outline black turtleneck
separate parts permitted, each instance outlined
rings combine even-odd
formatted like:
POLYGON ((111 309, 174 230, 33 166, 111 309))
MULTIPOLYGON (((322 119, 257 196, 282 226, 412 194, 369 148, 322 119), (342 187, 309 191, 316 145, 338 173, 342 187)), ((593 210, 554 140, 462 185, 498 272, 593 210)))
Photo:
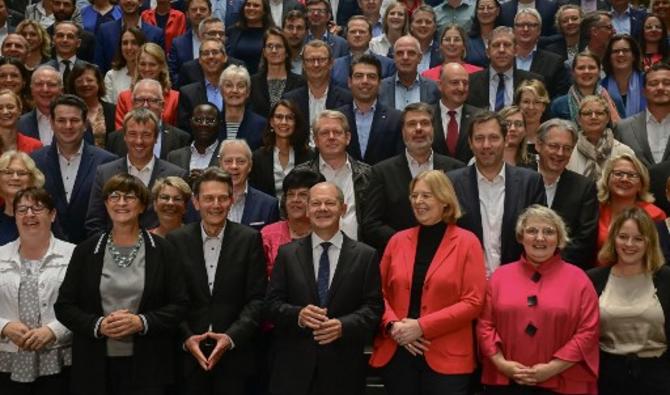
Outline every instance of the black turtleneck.
POLYGON ((413 271, 408 318, 420 318, 421 302, 423 286, 427 272, 447 229, 447 224, 443 221, 436 224, 427 226, 421 225, 419 231, 418 240, 413 271))

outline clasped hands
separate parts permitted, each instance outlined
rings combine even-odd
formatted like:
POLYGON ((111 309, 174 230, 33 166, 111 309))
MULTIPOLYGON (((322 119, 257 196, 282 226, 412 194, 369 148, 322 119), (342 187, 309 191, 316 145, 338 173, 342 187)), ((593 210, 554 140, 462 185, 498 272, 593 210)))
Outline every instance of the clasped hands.
POLYGON ((404 318, 404 319, 395 322, 390 326, 389 334, 397 344, 403 347, 414 356, 421 355, 427 351, 431 342, 423 337, 423 331, 417 319, 404 318))
POLYGON ((558 373, 551 364, 545 363, 540 363, 529 367, 515 361, 503 360, 493 361, 499 371, 510 379, 515 381, 518 385, 524 385, 533 386, 543 382, 549 379, 558 373))
POLYGON ((100 334, 111 339, 119 340, 123 338, 140 332, 144 330, 144 325, 142 319, 137 315, 125 309, 115 311, 104 317, 100 325, 99 330, 100 334))
POLYGON ((2 335, 8 338, 21 349, 27 351, 39 351, 56 339, 56 337, 52 330, 47 326, 31 329, 20 321, 12 321, 5 325, 2 331, 2 335))
POLYGON ((327 317, 327 308, 323 308, 313 305, 308 305, 299 311, 299 325, 311 329, 313 332, 314 340, 320 345, 327 345, 342 337, 342 324, 340 320, 327 317))
POLYGON ((202 334, 190 336, 184 343, 185 348, 191 353, 203 370, 208 371, 212 370, 224 353, 226 351, 231 348, 232 344, 229 336, 223 333, 216 333, 210 331, 202 334), (200 343, 209 339, 214 340, 215 345, 207 359, 200 348, 200 343))

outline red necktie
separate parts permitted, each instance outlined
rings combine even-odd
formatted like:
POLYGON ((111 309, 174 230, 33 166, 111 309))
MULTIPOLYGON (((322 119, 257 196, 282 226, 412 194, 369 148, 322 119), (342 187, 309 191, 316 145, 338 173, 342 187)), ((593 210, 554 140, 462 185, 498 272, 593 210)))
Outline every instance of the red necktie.
POLYGON ((456 155, 456 149, 458 141, 459 135, 458 128, 458 124, 455 117, 457 111, 450 110, 449 112, 448 110, 449 120, 447 128, 447 133, 446 142, 449 153, 452 157, 456 155))

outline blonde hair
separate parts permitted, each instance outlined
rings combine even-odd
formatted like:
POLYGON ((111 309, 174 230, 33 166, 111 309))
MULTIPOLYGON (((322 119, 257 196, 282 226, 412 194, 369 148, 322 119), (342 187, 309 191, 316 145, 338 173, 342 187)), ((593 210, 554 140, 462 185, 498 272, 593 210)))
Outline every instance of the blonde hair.
POLYGON ((37 167, 32 158, 27 154, 21 151, 13 150, 9 150, 0 156, 0 170, 8 169, 11 162, 16 159, 21 160, 26 168, 30 173, 30 186, 35 187, 43 187, 45 182, 45 176, 37 167))
POLYGON ((514 103, 518 106, 520 103, 523 92, 528 92, 534 95, 538 100, 546 105, 550 104, 550 97, 545 85, 542 81, 535 79, 531 79, 529 80, 525 80, 520 83, 515 92, 515 98, 514 103))
POLYGON ((602 106, 610 119, 611 121, 611 113, 610 108, 607 102, 603 97, 594 95, 588 95, 583 98, 579 104, 579 110, 581 111, 587 104, 592 103, 596 103, 602 106))
POLYGON ((532 219, 539 219, 548 222, 556 228, 558 240, 557 244, 559 249, 563 249, 570 241, 567 227, 561 216, 551 209, 547 207, 536 204, 533 204, 524 210, 517 220, 515 230, 517 241, 521 242, 524 230, 528 221, 532 219))
POLYGON ((616 238, 623 225, 626 221, 631 220, 635 222, 646 243, 645 254, 643 260, 643 267, 646 272, 653 273, 659 270, 665 264, 664 257, 659 244, 658 233, 655 223, 644 210, 636 206, 624 210, 618 215, 610 226, 605 243, 597 255, 599 261, 611 266, 617 263, 619 258, 616 249, 616 238))
MULTIPOLYGON (((32 27, 35 29, 38 36, 41 42, 42 42, 40 50, 42 57, 47 59, 51 58, 52 41, 50 36, 46 30, 37 22, 34 20, 26 19, 19 23, 15 30, 16 33, 22 36, 21 32, 27 27, 32 27)), ((29 52, 31 52, 29 46, 25 49, 29 52)))
POLYGON ((9 89, 1 89, 0 92, 0 96, 8 95, 12 97, 15 101, 18 107, 19 111, 19 116, 21 115, 23 108, 23 103, 21 97, 14 92, 9 89))
POLYGON ((321 119, 332 119, 337 120, 340 122, 345 133, 350 133, 350 129, 348 121, 346 117, 342 112, 335 110, 322 110, 317 116, 311 125, 315 138, 319 131, 319 124, 321 119))
POLYGON ((604 165, 601 175, 597 182, 598 198, 599 202, 604 203, 609 202, 611 197, 608 182, 611 174, 616 163, 621 160, 625 160, 631 163, 640 176, 640 189, 637 195, 637 200, 651 203, 655 201, 654 196, 649 192, 650 180, 649 173, 646 167, 633 155, 622 153, 607 160, 604 165))
POLYGON ((182 196, 186 205, 188 204, 188 201, 191 197, 192 191, 187 182, 180 177, 176 176, 167 176, 169 177, 161 178, 157 179, 152 188, 151 193, 154 201, 157 200, 160 193, 164 187, 168 186, 173 187, 179 191, 182 196))
POLYGON ((423 171, 411 181, 409 189, 411 194, 419 181, 424 181, 438 201, 446 206, 444 210, 442 218, 445 223, 454 224, 462 216, 462 212, 453 185, 447 176, 441 171, 437 170, 423 171))
MULTIPOLYGON (((165 53, 162 47, 152 42, 147 42, 141 46, 136 56, 136 64, 139 64, 139 61, 142 54, 146 54, 154 58, 159 63, 160 71, 157 80, 162 86, 164 94, 167 94, 171 88, 170 76, 165 53)), ((144 78, 139 75, 139 73, 137 66, 132 81, 133 86, 140 80, 144 78)))

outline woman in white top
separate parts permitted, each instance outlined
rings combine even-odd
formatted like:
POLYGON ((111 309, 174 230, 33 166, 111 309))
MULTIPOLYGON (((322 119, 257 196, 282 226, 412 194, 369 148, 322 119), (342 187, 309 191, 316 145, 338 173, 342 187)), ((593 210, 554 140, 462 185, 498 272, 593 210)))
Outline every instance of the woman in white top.
POLYGON ((660 248, 655 224, 644 210, 638 207, 633 207, 622 212, 611 225, 607 240, 597 258, 607 266, 590 270, 588 274, 599 296, 600 316, 600 356, 599 393, 609 395, 629 394, 644 395, 664 395, 670 393, 670 359, 667 353, 667 337, 670 327, 670 269, 665 264, 660 248))
POLYGON ((31 187, 18 193, 14 202, 14 208, 19 235, 18 239, 0 248, 0 325, 2 336, 0 342, 0 386, 5 394, 68 394, 68 367, 72 364, 71 349, 71 332, 56 319, 53 305, 75 246, 55 238, 51 232, 51 225, 55 218, 56 212, 53 201, 47 192, 42 188, 31 187))
POLYGON ((136 66, 137 54, 140 48, 146 41, 144 33, 139 29, 135 27, 130 27, 124 31, 119 42, 119 47, 112 62, 112 69, 105 74, 104 81, 106 94, 103 100, 109 103, 116 103, 119 93, 130 88, 132 79, 136 66))
POLYGON ((407 34, 409 22, 409 14, 404 4, 392 0, 388 5, 384 13, 382 24, 383 26, 383 34, 372 39, 369 44, 369 47, 372 52, 381 56, 388 56, 396 40, 403 35, 407 34))

